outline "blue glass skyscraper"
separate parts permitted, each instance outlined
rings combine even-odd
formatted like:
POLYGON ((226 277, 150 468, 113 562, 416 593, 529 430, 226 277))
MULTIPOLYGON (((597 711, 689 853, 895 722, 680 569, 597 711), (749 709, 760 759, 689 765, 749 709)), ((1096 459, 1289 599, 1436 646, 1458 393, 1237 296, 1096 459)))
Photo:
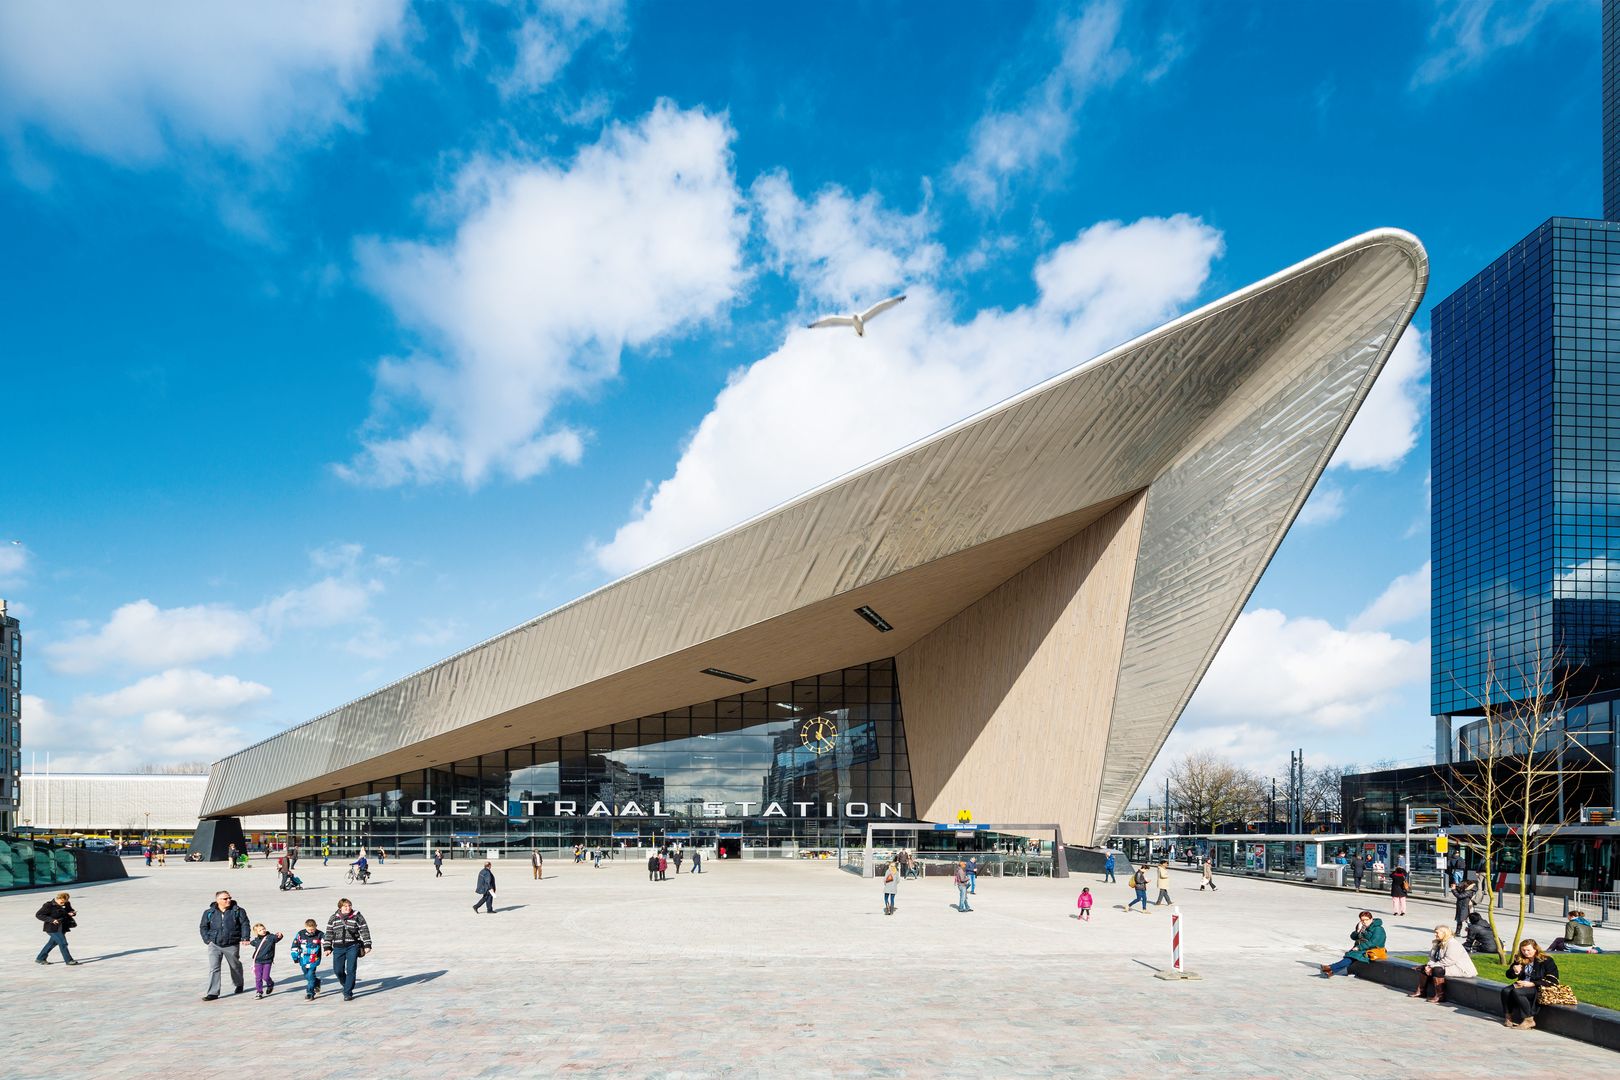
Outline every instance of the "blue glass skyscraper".
MULTIPOLYGON (((1436 306, 1432 316, 1432 712, 1436 717, 1436 760, 1456 757, 1451 718, 1480 714, 1482 700, 1524 696, 1539 662, 1560 661, 1567 675, 1568 724, 1593 744, 1610 741, 1611 699, 1620 696, 1620 74, 1620 0, 1604 0, 1603 148, 1605 221, 1553 216, 1436 306)), ((1466 726, 1461 753, 1468 754, 1466 726)))

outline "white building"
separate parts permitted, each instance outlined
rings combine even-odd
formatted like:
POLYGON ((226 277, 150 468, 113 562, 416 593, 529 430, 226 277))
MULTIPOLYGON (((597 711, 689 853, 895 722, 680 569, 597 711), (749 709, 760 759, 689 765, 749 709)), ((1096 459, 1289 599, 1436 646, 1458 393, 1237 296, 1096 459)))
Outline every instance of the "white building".
MULTIPOLYGON (((21 778, 21 803, 16 824, 42 833, 139 834, 149 829, 157 834, 190 834, 195 830, 208 780, 207 774, 52 773, 48 774, 24 773, 21 778)), ((264 814, 243 819, 245 832, 285 831, 285 814, 264 814)))

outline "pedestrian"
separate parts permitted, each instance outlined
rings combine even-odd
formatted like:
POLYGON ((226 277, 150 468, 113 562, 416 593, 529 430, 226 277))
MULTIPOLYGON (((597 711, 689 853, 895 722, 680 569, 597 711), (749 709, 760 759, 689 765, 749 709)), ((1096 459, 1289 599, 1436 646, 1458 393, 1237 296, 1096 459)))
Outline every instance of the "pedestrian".
POLYGON ((215 902, 206 909, 200 920, 199 929, 203 941, 207 947, 209 959, 209 979, 207 991, 201 1000, 208 1001, 218 1000, 221 989, 220 967, 223 962, 230 971, 235 993, 240 994, 245 990, 243 969, 239 954, 239 946, 251 937, 252 926, 244 909, 234 903, 229 891, 216 892, 215 902))
POLYGON ((702 852, 698 849, 694 849, 692 856, 692 869, 691 873, 698 874, 702 872, 702 852))
POLYGON ((665 855, 659 854, 657 858, 657 862, 658 880, 662 881, 667 880, 668 859, 665 855))
POLYGON ((1398 866, 1390 873, 1390 884, 1393 914, 1402 916, 1406 915, 1406 901, 1410 891, 1409 880, 1406 869, 1402 866, 1398 866))
POLYGON ((1116 857, 1114 852, 1109 851, 1106 855, 1103 867, 1105 882, 1116 882, 1116 857))
POLYGON ((970 895, 976 895, 976 882, 978 870, 976 857, 970 857, 967 863, 968 885, 968 891, 970 895))
POLYGON ((368 925, 363 915, 354 909, 350 899, 339 899, 337 909, 329 920, 325 931, 324 948, 332 960, 333 970, 343 992, 343 999, 350 1002, 353 998, 358 959, 368 954, 373 948, 368 925))
POLYGON ((953 877, 953 881, 959 892, 958 911, 963 912, 968 912, 973 910, 967 903, 969 881, 965 862, 958 861, 953 877))
POLYGON ((543 859, 541 854, 537 848, 531 848, 531 864, 533 876, 533 880, 542 880, 543 863, 543 859))
POLYGON ((1447 977, 1476 978, 1478 972, 1462 943, 1449 928, 1442 925, 1436 927, 1428 961, 1420 968, 1417 988, 1409 995, 1415 998, 1422 998, 1431 983, 1434 991, 1433 1000, 1435 1004, 1443 1004, 1445 995, 1445 982, 1447 977))
POLYGON ((1351 933, 1352 946, 1341 959, 1333 964, 1320 966, 1321 974, 1325 977, 1348 974, 1353 961, 1370 962, 1381 961, 1387 958, 1385 930, 1380 920, 1369 911, 1363 911, 1358 914, 1358 920, 1351 933))
POLYGON ((441 849, 435 849, 432 856, 432 860, 435 871, 435 877, 438 878, 443 876, 442 872, 443 854, 441 849))
POLYGON ((228 845, 228 861, 231 868, 234 869, 238 867, 237 854, 237 845, 233 842, 228 845))
POLYGON ((146 867, 151 867, 153 862, 154 853, 151 844, 146 844, 143 849, 143 853, 146 867))
POLYGON ((323 866, 327 866, 330 855, 330 845, 326 843, 323 843, 321 851, 323 862, 323 866))
POLYGON ((1147 890, 1148 879, 1145 867, 1137 867, 1132 875, 1131 884, 1135 894, 1133 899, 1127 906, 1127 912, 1139 902, 1143 913, 1148 913, 1147 890))
POLYGON ((1354 887, 1357 892, 1361 891, 1363 882, 1363 878, 1366 868, 1366 863, 1364 859, 1352 856, 1349 861, 1353 879, 1354 887))
POLYGON ((476 914, 481 907, 485 907, 488 913, 495 913, 494 904, 496 885, 491 862, 486 861, 479 873, 475 890, 481 894, 479 899, 472 908, 476 914))
POLYGON ((679 875, 683 858, 683 852, 678 846, 673 854, 673 861, 676 875, 679 875))
POLYGON ((900 871, 898 865, 892 861, 887 865, 883 879, 884 915, 892 915, 896 908, 896 902, 898 883, 900 876, 900 871))
POLYGON ((655 853, 649 855, 648 862, 649 882, 658 880, 658 855, 655 853))
POLYGON ((263 923, 256 923, 252 928, 253 937, 250 943, 253 951, 253 958, 256 999, 261 999, 273 993, 274 985, 272 973, 276 945, 284 936, 280 933, 271 933, 263 923))
POLYGON ((62 892, 44 903, 36 913, 36 918, 42 922, 42 928, 48 939, 36 957, 36 964, 49 965, 48 956, 53 949, 59 950, 64 964, 70 966, 77 966, 79 962, 72 958, 65 935, 77 926, 76 915, 70 901, 70 893, 62 892))
POLYGON ((1077 905, 1079 909, 1079 920, 1084 921, 1090 921, 1091 912, 1094 900, 1088 887, 1083 887, 1077 901, 1077 905))
POLYGON ((1472 910, 1476 896, 1476 883, 1471 877, 1454 883, 1451 888, 1455 901, 1455 925, 1454 934, 1462 934, 1468 917, 1472 910))
POLYGON ((387 853, 385 848, 379 847, 377 851, 377 859, 379 867, 384 867, 387 853))
POLYGON ((1155 873, 1158 892, 1155 902, 1155 907, 1167 903, 1173 904, 1169 891, 1170 875, 1168 859, 1162 859, 1156 869, 1155 873))
POLYGON ((306 1000, 312 1000, 319 994, 321 985, 318 976, 324 937, 315 920, 306 918, 304 926, 294 937, 290 950, 291 957, 302 973, 306 984, 306 1000))
POLYGON ((1476 910, 1469 915, 1464 944, 1465 951, 1500 956, 1499 942, 1488 920, 1476 910))
POLYGON ((1559 973, 1556 962, 1542 951, 1535 940, 1527 938, 1522 940, 1511 964, 1506 969, 1507 976, 1513 981, 1500 992, 1505 1026, 1529 1029, 1536 1027, 1535 1018, 1540 1006, 1539 993, 1541 989, 1558 985, 1559 973), (1522 1016, 1522 1022, 1514 1023, 1514 1015, 1522 1016))
POLYGON ((166 847, 160 843, 156 850, 156 857, 157 865, 162 866, 166 865, 166 847))
POLYGON ((1213 866, 1211 858, 1206 854, 1201 863, 1201 882, 1198 891, 1203 891, 1206 886, 1212 891, 1218 891, 1213 878, 1213 866))

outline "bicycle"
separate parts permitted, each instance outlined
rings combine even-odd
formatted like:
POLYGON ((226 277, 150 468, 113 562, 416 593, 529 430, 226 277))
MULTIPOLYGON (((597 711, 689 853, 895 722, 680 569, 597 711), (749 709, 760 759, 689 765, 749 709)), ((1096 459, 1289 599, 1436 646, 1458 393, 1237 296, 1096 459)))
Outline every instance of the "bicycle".
POLYGON ((346 882, 352 884, 358 881, 362 885, 369 883, 370 873, 369 869, 362 869, 355 866, 351 865, 346 876, 346 882))

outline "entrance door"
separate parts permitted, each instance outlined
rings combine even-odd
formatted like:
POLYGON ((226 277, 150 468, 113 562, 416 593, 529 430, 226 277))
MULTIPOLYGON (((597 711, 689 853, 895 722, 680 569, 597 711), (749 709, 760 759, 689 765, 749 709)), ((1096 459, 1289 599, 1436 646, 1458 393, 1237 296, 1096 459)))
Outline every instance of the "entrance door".
POLYGON ((717 853, 719 857, 727 860, 741 858, 742 842, 740 838, 722 838, 717 841, 717 853))

